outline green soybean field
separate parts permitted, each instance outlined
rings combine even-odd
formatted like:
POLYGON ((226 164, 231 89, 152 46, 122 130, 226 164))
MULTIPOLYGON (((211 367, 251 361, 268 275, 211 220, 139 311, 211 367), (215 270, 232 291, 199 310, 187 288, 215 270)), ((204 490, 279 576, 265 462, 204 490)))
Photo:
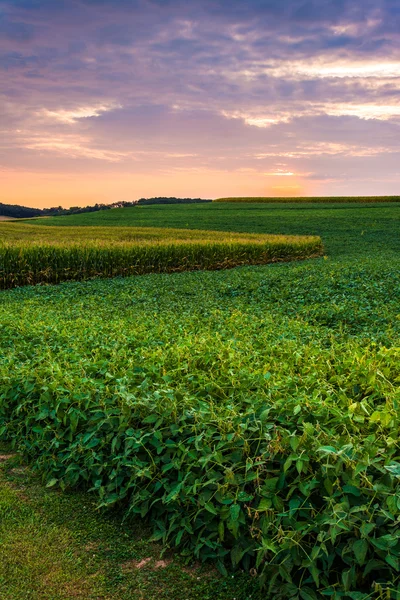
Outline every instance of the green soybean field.
MULTIPOLYGON (((322 598, 365 600, 372 598, 399 598, 400 521, 400 246, 400 204, 274 205, 219 203, 203 205, 138 207, 29 222, 29 228, 71 232, 74 228, 143 227, 207 230, 263 235, 320 236, 325 255, 301 261, 244 266, 229 270, 180 272, 23 287, 0 292, 0 436, 39 473, 48 491, 72 502, 78 493, 104 511, 98 518, 106 520, 111 511, 118 511, 133 528, 144 526, 143 540, 152 540, 189 565, 194 561, 216 567, 221 575, 204 576, 202 582, 177 588, 144 588, 137 597, 180 598, 188 598, 316 600, 322 598)), ((126 573, 107 598, 128 598, 126 573)), ((0 593, 8 575, 0 570, 0 593)), ((131 549, 129 533, 119 543, 131 549)))

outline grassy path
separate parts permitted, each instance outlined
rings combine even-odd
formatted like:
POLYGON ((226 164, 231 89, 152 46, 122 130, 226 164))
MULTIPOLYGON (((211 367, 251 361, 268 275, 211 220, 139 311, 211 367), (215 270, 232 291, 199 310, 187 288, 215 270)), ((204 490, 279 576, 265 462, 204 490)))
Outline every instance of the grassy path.
POLYGON ((161 556, 161 545, 148 541, 148 533, 138 524, 124 523, 117 513, 106 515, 97 513, 94 503, 88 495, 77 493, 65 494, 44 487, 41 482, 6 445, 0 445, 0 599, 5 600, 66 600, 79 598, 85 600, 152 600, 156 597, 162 600, 233 600, 259 599, 256 583, 242 574, 225 581, 213 570, 203 568, 199 565, 187 566, 179 557, 168 554, 161 556))

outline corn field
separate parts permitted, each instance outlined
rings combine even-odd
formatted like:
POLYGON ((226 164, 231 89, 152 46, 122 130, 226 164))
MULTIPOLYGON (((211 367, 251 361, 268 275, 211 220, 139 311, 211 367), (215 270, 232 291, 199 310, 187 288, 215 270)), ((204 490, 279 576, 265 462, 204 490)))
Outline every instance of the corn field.
MULTIPOLYGON (((136 236, 136 241, 119 241, 112 231, 108 237, 97 241, 89 236, 89 242, 72 243, 72 235, 68 244, 65 239, 58 240, 57 228, 50 227, 51 232, 56 243, 45 241, 37 241, 21 236, 15 236, 9 241, 3 241, 0 245, 0 290, 27 285, 42 284, 53 284, 69 280, 82 280, 99 277, 104 278, 119 276, 139 275, 147 273, 168 273, 191 270, 213 270, 230 268, 243 265, 254 265, 309 258, 319 256, 324 252, 320 237, 304 236, 245 235, 208 232, 208 237, 200 236, 196 237, 196 232, 181 232, 181 240, 174 230, 163 230, 163 236, 151 238, 148 231, 142 233, 143 239, 137 231, 130 234, 136 236)), ((71 232, 63 230, 63 237, 71 232)), ((36 231, 43 228, 33 227, 36 231)))

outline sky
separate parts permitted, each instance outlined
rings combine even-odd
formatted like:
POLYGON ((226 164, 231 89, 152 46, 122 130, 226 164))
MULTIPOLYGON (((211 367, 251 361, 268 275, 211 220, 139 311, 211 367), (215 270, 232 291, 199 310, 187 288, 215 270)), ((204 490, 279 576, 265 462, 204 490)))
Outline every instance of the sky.
POLYGON ((192 197, 334 195, 400 195, 400 0, 0 0, 0 202, 42 207, 84 205, 159 196, 192 197))

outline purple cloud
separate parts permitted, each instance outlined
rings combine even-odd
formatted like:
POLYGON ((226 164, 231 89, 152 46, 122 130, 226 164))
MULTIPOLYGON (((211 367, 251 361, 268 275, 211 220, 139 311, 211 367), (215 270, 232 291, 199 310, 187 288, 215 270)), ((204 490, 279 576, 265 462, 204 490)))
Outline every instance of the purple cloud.
MULTIPOLYGON (((7 170, 80 174, 96 172, 150 174, 161 181, 166 173, 203 169, 205 173, 237 173, 277 179, 294 176, 301 180, 314 182, 314 193, 369 193, 371 179, 382 194, 397 192, 400 182, 398 163, 400 148, 400 8, 397 0, 292 0, 284 3, 277 0, 209 0, 189 3, 178 0, 74 0, 66 2, 47 0, 0 0, 0 169, 7 170)), ((198 195, 195 189, 186 195, 198 195)))

